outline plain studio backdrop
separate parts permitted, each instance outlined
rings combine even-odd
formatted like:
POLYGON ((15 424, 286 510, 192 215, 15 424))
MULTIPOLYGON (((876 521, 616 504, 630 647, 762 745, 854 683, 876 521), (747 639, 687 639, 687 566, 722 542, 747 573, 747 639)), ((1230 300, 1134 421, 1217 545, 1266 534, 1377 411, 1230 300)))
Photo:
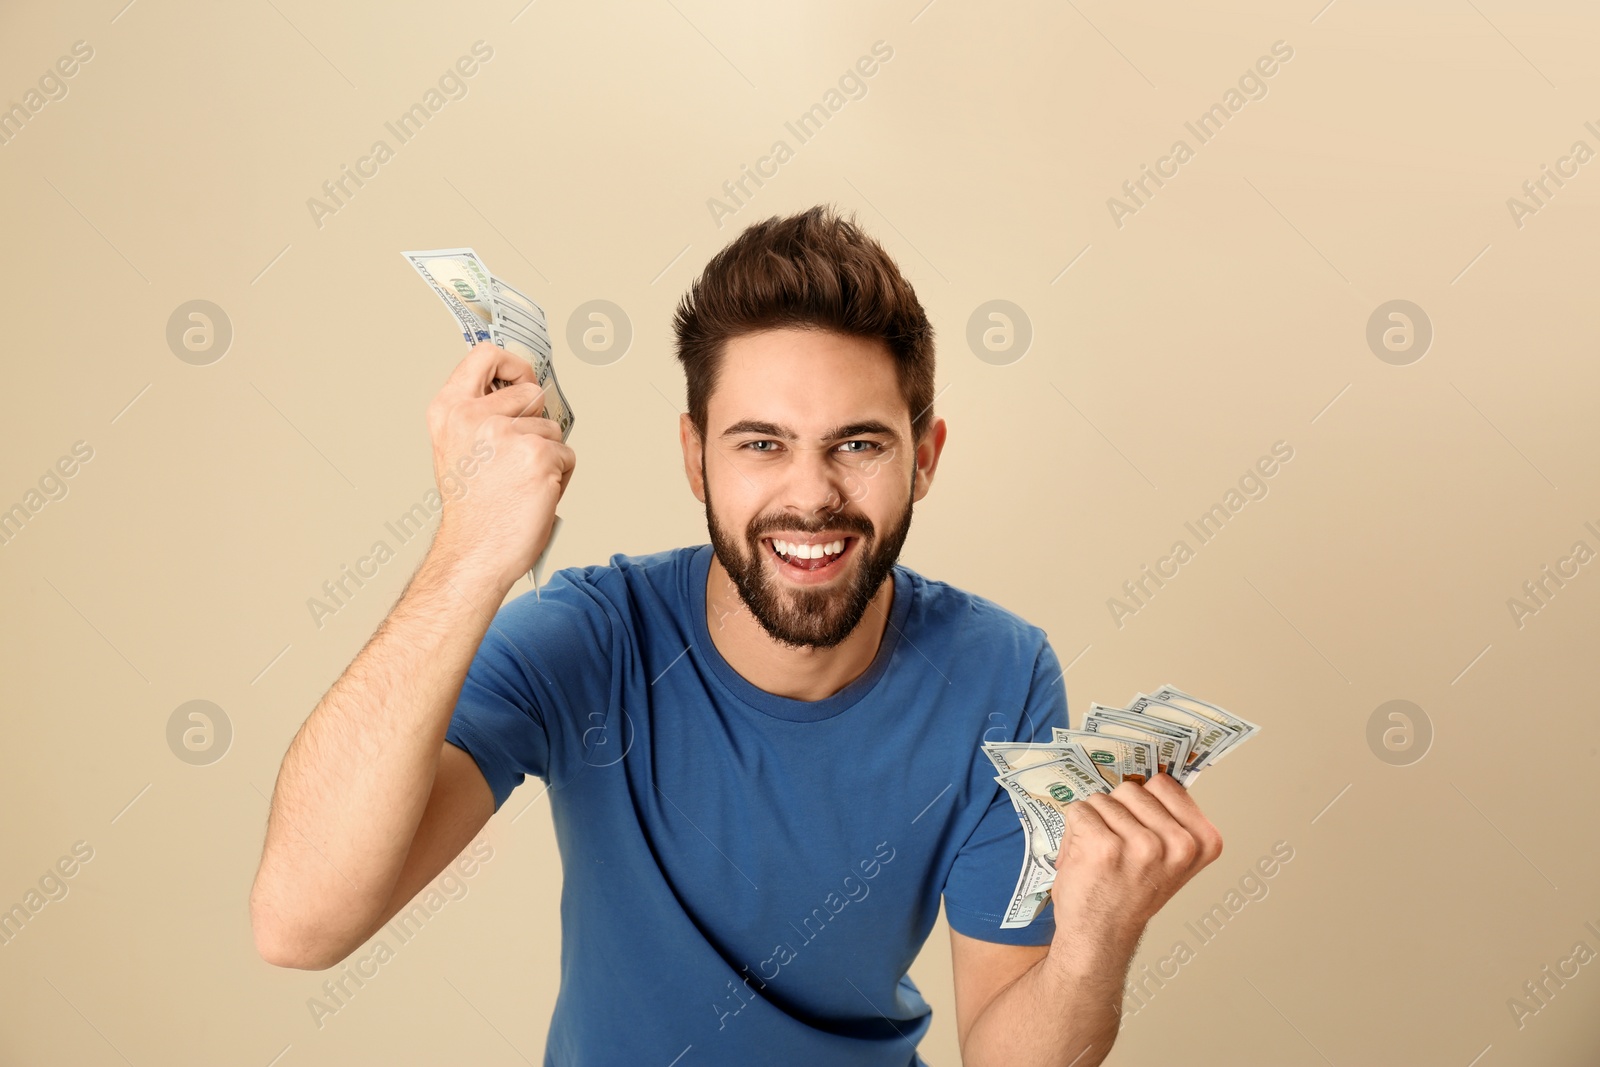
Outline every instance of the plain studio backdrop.
MULTIPOLYGON (((901 561, 995 601, 1046 629, 1063 662, 1072 718, 1169 681, 1263 724, 1262 734, 1194 786, 1227 847, 1148 927, 1113 1063, 1567 1065, 1600 1056, 1600 869, 1593 822, 1597 741, 1591 675, 1600 609, 1595 233, 1600 217, 1600 16, 1591 5, 1488 0, 1178 3, 744 5, 708 0, 366 5, 111 1, 7 7, 0 23, 0 188, 4 203, 0 594, 4 605, 1 908, 16 909, 0 950, 0 1060, 8 1064, 537 1063, 557 989, 559 862, 541 782, 529 781, 490 822, 414 937, 358 950, 338 1000, 321 973, 273 969, 255 955, 246 908, 275 774, 292 734, 388 611, 425 552, 435 521, 424 409, 465 347, 400 250, 466 245, 546 307, 579 455, 550 569, 707 540, 676 442, 683 387, 668 328, 674 303, 708 258, 749 222, 827 201, 856 214, 914 283, 938 333, 938 402, 950 439, 901 561), (348 569, 369 575, 336 605, 323 590, 348 569)), ((944 921, 911 971, 937 1012, 922 1054, 937 1067, 958 1063, 944 921)))

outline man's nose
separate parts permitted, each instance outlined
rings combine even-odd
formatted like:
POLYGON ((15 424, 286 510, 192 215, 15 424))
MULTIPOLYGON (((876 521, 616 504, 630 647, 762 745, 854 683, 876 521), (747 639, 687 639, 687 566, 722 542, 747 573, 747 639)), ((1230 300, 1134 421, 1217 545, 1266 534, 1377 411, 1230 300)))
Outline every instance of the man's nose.
POLYGON ((796 461, 792 464, 786 489, 786 504, 809 517, 825 518, 841 509, 845 500, 844 486, 846 471, 843 466, 835 461, 832 452, 824 447, 797 451, 796 461))

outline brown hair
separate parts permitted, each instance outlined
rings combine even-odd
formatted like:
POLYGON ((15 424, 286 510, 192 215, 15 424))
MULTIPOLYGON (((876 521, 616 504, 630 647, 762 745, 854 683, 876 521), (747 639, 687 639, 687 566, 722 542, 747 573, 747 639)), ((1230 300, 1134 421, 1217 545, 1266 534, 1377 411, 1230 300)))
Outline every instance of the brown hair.
POLYGON ((933 329, 912 288, 885 250, 850 219, 841 218, 828 206, 820 205, 794 215, 755 222, 712 258, 679 303, 673 320, 678 358, 686 372, 689 415, 702 440, 706 438, 708 403, 728 339, 769 328, 795 327, 826 330, 883 341, 896 361, 897 381, 911 417, 913 441, 919 439, 933 418, 935 356, 933 329))

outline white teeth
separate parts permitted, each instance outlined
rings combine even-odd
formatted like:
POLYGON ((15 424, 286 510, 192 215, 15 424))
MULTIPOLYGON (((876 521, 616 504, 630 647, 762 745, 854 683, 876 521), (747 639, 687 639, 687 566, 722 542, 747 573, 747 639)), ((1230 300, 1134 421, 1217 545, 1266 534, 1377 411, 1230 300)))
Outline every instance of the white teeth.
POLYGON ((772 538, 771 542, 777 552, 785 557, 802 558, 819 558, 825 555, 834 555, 843 551, 844 540, 838 540, 825 544, 814 544, 810 545, 798 544, 772 538))

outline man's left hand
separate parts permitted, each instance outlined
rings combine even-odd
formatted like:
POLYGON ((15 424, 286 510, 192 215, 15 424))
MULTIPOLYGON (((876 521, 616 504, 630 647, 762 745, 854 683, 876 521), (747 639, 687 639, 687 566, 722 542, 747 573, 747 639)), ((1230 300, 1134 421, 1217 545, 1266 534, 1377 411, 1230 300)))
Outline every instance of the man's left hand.
POLYGON ((1082 938, 1089 932, 1115 951, 1131 953, 1146 924, 1185 883, 1222 853, 1222 837, 1181 784, 1165 773, 1158 773, 1146 785, 1124 780, 1106 794, 1094 794, 1065 806, 1067 830, 1058 852, 1056 881, 1052 892, 1058 937, 1082 938))

